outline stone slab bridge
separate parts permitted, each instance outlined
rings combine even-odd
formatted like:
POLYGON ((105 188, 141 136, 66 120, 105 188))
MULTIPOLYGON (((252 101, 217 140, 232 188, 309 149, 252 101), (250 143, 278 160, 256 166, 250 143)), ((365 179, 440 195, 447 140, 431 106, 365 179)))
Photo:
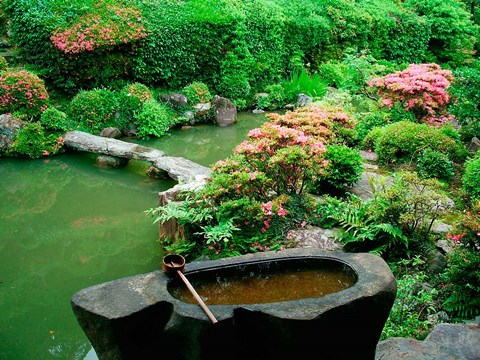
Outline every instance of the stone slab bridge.
MULTIPOLYGON (((179 183, 172 188, 158 194, 158 205, 164 205, 171 201, 175 201, 182 200, 182 194, 186 191, 197 191, 204 186, 211 173, 211 169, 184 158, 178 157, 166 156, 163 151, 116 139, 98 136, 79 131, 72 131, 64 134, 65 145, 69 148, 74 150, 94 153, 129 159, 133 159, 150 162, 152 166, 166 173, 171 178, 179 183)), ((175 241, 183 236, 183 228, 173 219, 163 223, 159 223, 159 230, 160 240, 167 237, 175 241)))

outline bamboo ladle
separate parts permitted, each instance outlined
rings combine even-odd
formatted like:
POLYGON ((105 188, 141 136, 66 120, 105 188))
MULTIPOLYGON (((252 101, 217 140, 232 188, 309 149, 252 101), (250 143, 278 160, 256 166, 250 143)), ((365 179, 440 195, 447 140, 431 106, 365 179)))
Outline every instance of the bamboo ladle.
POLYGON ((196 291, 190 283, 183 273, 184 268, 186 262, 184 257, 180 255, 175 254, 171 254, 163 257, 163 271, 168 274, 172 274, 177 273, 200 306, 205 313, 214 325, 218 321, 209 309, 196 291))

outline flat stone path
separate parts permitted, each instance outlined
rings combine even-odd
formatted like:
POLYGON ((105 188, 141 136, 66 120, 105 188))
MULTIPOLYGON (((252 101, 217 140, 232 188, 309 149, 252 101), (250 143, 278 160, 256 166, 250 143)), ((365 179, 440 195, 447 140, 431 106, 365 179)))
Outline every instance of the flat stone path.
POLYGON ((178 157, 165 156, 163 151, 116 139, 98 136, 79 131, 72 131, 64 134, 65 145, 70 148, 77 151, 82 151, 118 157, 151 162, 153 166, 168 173, 171 178, 179 182, 188 183, 199 179, 208 177, 211 173, 211 169, 184 158, 178 157))

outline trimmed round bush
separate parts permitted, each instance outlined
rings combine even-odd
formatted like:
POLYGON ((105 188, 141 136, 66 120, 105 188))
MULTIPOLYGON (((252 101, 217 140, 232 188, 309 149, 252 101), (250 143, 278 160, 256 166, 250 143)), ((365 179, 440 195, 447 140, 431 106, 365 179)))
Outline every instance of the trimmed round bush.
POLYGON ((450 160, 457 161, 463 161, 465 154, 465 147, 450 137, 440 130, 429 126, 425 124, 421 124, 405 121, 402 121, 385 126, 382 133, 375 142, 375 152, 377 153, 380 163, 387 164, 396 164, 410 161, 416 157, 420 156, 423 151, 428 148, 439 152, 446 155, 450 160))
POLYGON ((465 170, 464 174, 462 178, 462 186, 465 191, 469 194, 471 198, 480 198, 480 155, 478 155, 473 158, 468 160, 465 164, 465 170))
POLYGON ((453 163, 448 157, 448 156, 438 151, 427 148, 423 152, 421 156, 417 160, 417 171, 420 177, 425 178, 436 178, 442 180, 450 180, 455 173, 453 163))
POLYGON ((182 93, 186 96, 188 100, 191 104, 204 103, 209 102, 212 98, 212 96, 207 85, 202 82, 194 82, 182 88, 182 93))
POLYGON ((178 121, 173 112, 166 105, 162 104, 155 100, 151 99, 145 102, 138 114, 134 115, 134 123, 137 128, 137 137, 144 139, 147 139, 152 136, 160 137, 166 134, 170 128, 174 126, 178 121))
POLYGON ((151 92, 147 86, 137 82, 136 83, 130 84, 124 87, 121 92, 122 100, 121 98, 122 104, 122 108, 127 109, 125 110, 132 111, 137 110, 148 100, 154 98, 151 92))
POLYGON ((38 158, 55 154, 61 150, 63 145, 63 139, 55 134, 48 134, 39 122, 34 123, 26 123, 23 128, 18 131, 12 145, 12 154, 24 156, 31 158, 38 158))
POLYGON ((71 126, 68 121, 67 115, 63 112, 54 107, 49 107, 41 114, 40 118, 40 122, 43 127, 47 129, 56 130, 67 131, 71 129, 71 126))
POLYGON ((106 89, 94 89, 96 90, 80 91, 72 100, 69 107, 69 114, 82 130, 95 134, 99 134, 104 128, 114 126, 124 129, 125 125, 118 122, 115 115, 119 107, 119 103, 115 93, 106 89))
POLYGON ((318 194, 344 191, 346 187, 354 184, 360 179, 363 169, 362 161, 359 150, 352 149, 344 145, 331 144, 326 146, 325 158, 328 162, 327 168, 325 170, 317 179, 314 183, 314 191, 313 192, 318 194))
POLYGON ((3 113, 11 113, 16 112, 23 115, 32 116, 38 115, 47 108, 48 101, 49 97, 43 81, 36 75, 25 70, 19 71, 6 71, 0 75, 0 107, 3 113))

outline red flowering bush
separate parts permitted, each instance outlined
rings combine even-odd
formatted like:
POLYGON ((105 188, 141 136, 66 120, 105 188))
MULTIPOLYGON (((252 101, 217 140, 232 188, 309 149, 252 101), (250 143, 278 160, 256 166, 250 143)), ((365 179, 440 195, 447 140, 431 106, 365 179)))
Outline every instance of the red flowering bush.
POLYGON ((66 28, 60 28, 56 29, 50 38, 55 47, 67 54, 76 54, 87 51, 92 51, 97 48, 117 45, 129 43, 137 41, 147 36, 145 28, 142 24, 142 15, 141 11, 132 7, 126 7, 122 5, 112 4, 103 4, 101 3, 96 6, 100 8, 100 14, 87 14, 82 16, 74 23, 66 28))
POLYGON ((370 87, 377 87, 377 91, 381 98, 384 105, 391 109, 398 103, 405 110, 413 113, 417 121, 431 123, 443 123, 453 117, 447 112, 447 106, 450 100, 447 90, 454 79, 450 70, 442 70, 439 65, 433 63, 428 64, 412 64, 407 69, 390 74, 383 77, 373 79, 368 83, 370 87))
POLYGON ((266 115, 271 119, 273 123, 279 125, 302 131, 307 135, 314 137, 318 141, 325 143, 330 142, 337 137, 342 136, 343 130, 355 128, 355 121, 339 107, 327 107, 311 105, 309 106, 300 108, 293 111, 288 111, 283 115, 272 113, 266 115))
POLYGON ((45 88, 44 82, 36 75, 24 70, 19 71, 8 71, 0 74, 0 113, 11 113, 16 112, 30 116, 34 116, 39 114, 47 108, 48 104, 48 94, 45 88))

